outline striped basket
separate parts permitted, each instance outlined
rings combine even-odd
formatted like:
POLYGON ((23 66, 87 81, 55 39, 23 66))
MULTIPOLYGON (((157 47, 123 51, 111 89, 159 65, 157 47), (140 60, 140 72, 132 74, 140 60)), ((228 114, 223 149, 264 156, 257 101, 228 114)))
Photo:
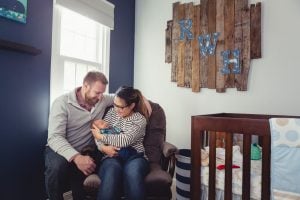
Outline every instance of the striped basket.
POLYGON ((190 189, 190 184, 191 180, 190 176, 191 166, 191 150, 189 149, 180 149, 177 155, 176 156, 177 159, 176 164, 176 199, 179 200, 188 200, 191 198, 190 189))

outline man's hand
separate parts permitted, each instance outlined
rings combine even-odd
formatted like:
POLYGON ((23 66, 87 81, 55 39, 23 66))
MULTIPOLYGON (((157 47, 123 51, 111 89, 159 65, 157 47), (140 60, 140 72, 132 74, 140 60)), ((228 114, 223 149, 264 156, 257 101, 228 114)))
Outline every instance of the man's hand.
POLYGON ((101 145, 101 151, 103 152, 110 157, 113 157, 118 155, 118 150, 119 152, 120 148, 112 146, 107 146, 103 145, 102 147, 101 145))
POLYGON ((78 154, 78 156, 77 154, 73 160, 76 165, 80 171, 81 171, 87 176, 94 172, 96 167, 96 165, 93 159, 89 156, 85 156, 78 154))

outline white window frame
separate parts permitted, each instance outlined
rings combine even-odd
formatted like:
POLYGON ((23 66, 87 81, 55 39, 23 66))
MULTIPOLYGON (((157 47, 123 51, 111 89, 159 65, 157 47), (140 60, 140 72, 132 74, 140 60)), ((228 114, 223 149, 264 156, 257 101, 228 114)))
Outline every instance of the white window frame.
MULTIPOLYGON (((102 50, 97 49, 98 55, 96 56, 100 57, 101 55, 101 59, 96 60, 102 60, 101 64, 94 62, 66 56, 60 55, 61 27, 62 12, 62 8, 60 5, 54 4, 53 15, 53 20, 52 43, 52 50, 51 63, 50 94, 50 106, 54 100, 59 96, 65 93, 64 88, 64 61, 68 61, 90 65, 97 66, 98 70, 104 73, 108 80, 109 78, 109 63, 110 41, 110 28, 104 26, 103 32, 101 35, 98 31, 97 36, 97 41, 102 41, 98 38, 102 35, 103 46, 102 50), (102 54, 98 53, 102 51, 102 54)), ((100 48, 100 44, 96 47, 100 48)))

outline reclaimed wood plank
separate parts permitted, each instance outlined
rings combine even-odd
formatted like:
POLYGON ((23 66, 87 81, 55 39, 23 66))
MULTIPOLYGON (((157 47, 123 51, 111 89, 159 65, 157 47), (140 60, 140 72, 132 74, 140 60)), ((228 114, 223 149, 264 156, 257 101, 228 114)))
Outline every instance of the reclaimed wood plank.
POLYGON ((200 4, 194 6, 194 12, 193 21, 194 31, 193 29, 194 38, 192 41, 193 56, 192 63, 192 92, 200 92, 200 59, 199 44, 197 38, 200 34, 200 4))
MULTIPOLYGON (((243 41, 242 36, 243 38, 242 31, 242 10, 247 8, 248 6, 248 1, 246 0, 235 0, 235 16, 234 35, 234 43, 235 49, 239 49, 240 53, 239 59, 242 61, 243 44, 242 41, 243 41)), ((235 74, 235 86, 236 88, 240 88, 242 76, 241 74, 235 74)), ((240 63, 240 67, 242 67, 242 63, 241 61, 240 63)))
POLYGON ((180 34, 179 18, 178 13, 180 3, 178 2, 174 3, 173 4, 173 15, 172 38, 172 56, 171 75, 171 80, 172 82, 176 82, 177 80, 177 73, 178 57, 178 53, 177 51, 180 34))
MULTIPOLYGON (((225 0, 224 13, 225 18, 224 31, 225 42, 224 49, 227 50, 233 50, 234 48, 234 1, 232 0, 225 0)), ((225 75, 226 80, 225 87, 228 88, 233 88, 235 84, 234 83, 234 78, 235 80, 234 74, 228 74, 230 75, 225 75)), ((229 68, 231 68, 231 65, 229 65, 229 68)))
MULTIPOLYGON (((185 56, 185 44, 186 40, 180 40, 180 34, 179 36, 179 40, 177 48, 178 59, 177 68, 177 86, 180 87, 184 87, 184 74, 185 56), (180 56, 180 60, 179 62, 179 58, 180 56)), ((185 19, 185 4, 180 4, 178 8, 178 23, 179 25, 179 21, 185 19)), ((178 28, 180 29, 180 27, 178 28)), ((180 30, 178 31, 180 32, 180 30)))
POLYGON ((255 59, 260 58, 262 57, 261 52, 261 4, 260 2, 256 4, 257 5, 251 4, 250 10, 251 14, 250 13, 251 19, 251 27, 250 29, 251 33, 250 37, 251 45, 251 59, 255 59))
MULTIPOLYGON (((201 35, 206 34, 208 34, 208 0, 201 0, 200 17, 200 23, 201 35)), ((201 83, 200 83, 202 88, 206 88, 207 87, 208 69, 208 58, 207 56, 203 56, 200 52, 200 79, 201 83)))
MULTIPOLYGON (((184 87, 190 88, 192 83, 192 65, 193 53, 192 44, 192 40, 187 38, 185 38, 185 42, 184 67, 184 87)), ((190 3, 185 4, 185 19, 189 19, 193 20, 194 15, 194 11, 193 4, 192 2, 190 3)), ((191 33, 193 33, 194 25, 194 23, 193 22, 191 29, 190 28, 191 33)))
POLYGON ((221 69, 223 66, 223 58, 221 54, 222 51, 224 51, 224 0, 217 0, 216 5, 216 32, 218 32, 220 33, 218 41, 216 48, 216 73, 216 91, 219 93, 221 93, 225 92, 225 76, 221 73, 221 69))
POLYGON ((172 27, 173 21, 171 20, 170 19, 167 23, 167 27, 165 31, 165 37, 166 35, 165 44, 165 62, 167 63, 171 63, 172 61, 172 27))
POLYGON ((243 43, 242 62, 242 76, 241 83, 239 88, 236 89, 239 91, 245 91, 247 90, 248 76, 250 68, 250 63, 251 59, 250 52, 250 9, 244 9, 242 13, 242 25, 243 39, 243 43))
MULTIPOLYGON (((216 52, 214 52, 214 54, 208 56, 208 72, 207 83, 207 87, 210 89, 215 89, 216 87, 216 52)), ((216 0, 210 0, 208 6, 208 33, 212 35, 212 34, 216 32, 216 0)))
POLYGON ((177 86, 180 87, 184 87, 184 63, 185 45, 184 41, 179 41, 178 48, 177 53, 178 51, 178 57, 177 74, 177 86))
POLYGON ((248 0, 235 0, 235 6, 236 8, 237 3, 240 4, 237 9, 235 8, 235 10, 240 9, 242 10, 248 8, 248 4, 249 4, 248 0))

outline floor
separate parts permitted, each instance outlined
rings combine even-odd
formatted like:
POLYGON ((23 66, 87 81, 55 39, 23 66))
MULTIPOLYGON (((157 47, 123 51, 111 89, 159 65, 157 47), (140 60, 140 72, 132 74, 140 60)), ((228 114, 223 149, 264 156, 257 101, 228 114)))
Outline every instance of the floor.
POLYGON ((172 200, 175 200, 176 198, 176 179, 173 179, 172 186, 171 185, 172 195, 172 200))
MULTIPOLYGON (((177 180, 173 179, 173 183, 171 188, 172 190, 172 200, 175 200, 176 198, 176 181, 177 180)), ((72 200, 73 198, 72 199, 72 195, 71 191, 64 193, 64 200, 72 200)))

